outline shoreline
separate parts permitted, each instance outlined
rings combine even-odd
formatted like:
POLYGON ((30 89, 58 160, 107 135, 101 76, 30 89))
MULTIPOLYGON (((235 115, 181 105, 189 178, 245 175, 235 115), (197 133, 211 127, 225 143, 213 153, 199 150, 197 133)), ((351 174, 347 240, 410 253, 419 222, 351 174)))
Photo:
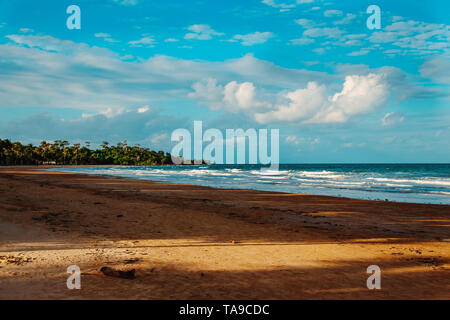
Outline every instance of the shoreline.
MULTIPOLYGON (((184 185, 195 186, 199 186, 213 189, 218 190, 240 190, 247 191, 251 190, 285 194, 297 194, 313 196, 319 196, 337 198, 347 199, 354 200, 363 200, 379 202, 387 202, 398 203, 413 204, 436 205, 447 206, 449 208, 450 204, 429 202, 424 202, 402 201, 384 199, 369 199, 361 197, 353 197, 337 195, 330 195, 315 193, 295 193, 287 191, 277 191, 265 189, 238 188, 216 187, 207 185, 197 184, 181 183, 184 185)), ((82 174, 90 176, 97 176, 106 178, 119 179, 127 179, 137 181, 148 181, 156 183, 173 183, 168 181, 148 179, 142 179, 131 177, 122 177, 117 175, 99 174, 90 174, 79 172, 69 172, 76 174, 82 174)), ((98 168, 107 167, 135 167, 137 166, 119 165, 80 165, 82 166, 74 165, 70 165, 66 166, 57 166, 54 168, 45 168, 41 170, 55 169, 69 167, 88 167, 98 168)), ((179 166, 177 165, 157 165, 155 166, 149 166, 152 167, 179 166)), ((61 172, 63 173, 67 171, 62 171, 52 170, 52 172, 61 172)))
POLYGON ((219 189, 202 186, 36 170, 32 167, 0 167, 0 256, 12 257, 11 262, 0 257, 0 299, 277 299, 449 299, 450 249, 449 241, 450 209, 448 205, 376 201, 316 195, 304 195, 240 189, 219 189), (136 280, 107 278, 98 271, 104 266, 136 269, 136 280), (382 290, 368 290, 366 286, 366 268, 373 264, 380 265, 382 272, 382 290), (82 273, 82 290, 67 290, 66 285, 68 263, 80 265, 82 273))

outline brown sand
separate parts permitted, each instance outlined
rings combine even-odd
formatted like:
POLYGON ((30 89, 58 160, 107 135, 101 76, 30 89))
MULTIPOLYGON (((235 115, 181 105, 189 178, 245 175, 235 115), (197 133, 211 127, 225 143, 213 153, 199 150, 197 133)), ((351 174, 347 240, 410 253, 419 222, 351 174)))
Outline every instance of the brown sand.
POLYGON ((0 168, 0 299, 289 299, 450 299, 450 206, 369 201, 330 197, 241 190, 225 190, 186 185, 178 185, 29 170, 25 168, 0 168), (67 266, 77 264, 82 270, 81 290, 67 290, 67 266), (381 290, 367 290, 367 266, 375 264, 382 270, 381 290), (104 266, 124 270, 136 268, 136 278, 132 280, 105 276, 100 270, 104 266))

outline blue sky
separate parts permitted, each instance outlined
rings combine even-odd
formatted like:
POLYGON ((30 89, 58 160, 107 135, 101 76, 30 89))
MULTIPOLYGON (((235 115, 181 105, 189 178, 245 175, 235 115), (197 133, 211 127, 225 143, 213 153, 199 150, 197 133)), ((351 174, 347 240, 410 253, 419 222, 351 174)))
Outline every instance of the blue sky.
POLYGON ((280 160, 285 163, 320 162, 450 162, 449 70, 450 4, 446 1, 330 1, 312 0, 194 1, 92 0, 62 1, 29 1, 17 0, 0 2, 0 137, 35 143, 44 140, 65 139, 75 142, 90 141, 95 144, 106 140, 114 143, 121 140, 171 151, 170 133, 176 128, 191 128, 194 120, 203 120, 205 128, 280 128, 280 160), (81 8, 81 30, 68 30, 66 8, 73 3, 81 8), (373 4, 381 7, 381 30, 369 30, 366 25, 368 6, 373 4))

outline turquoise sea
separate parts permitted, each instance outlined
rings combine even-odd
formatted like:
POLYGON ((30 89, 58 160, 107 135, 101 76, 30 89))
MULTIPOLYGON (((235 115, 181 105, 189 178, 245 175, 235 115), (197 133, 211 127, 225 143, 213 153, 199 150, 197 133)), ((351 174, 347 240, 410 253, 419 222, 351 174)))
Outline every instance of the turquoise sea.
POLYGON ((137 179, 199 185, 220 188, 249 189, 294 193, 327 195, 354 198, 419 203, 450 204, 450 164, 281 164, 278 170, 270 170, 259 165, 206 165, 184 166, 150 166, 72 167, 49 169, 50 170, 130 178, 137 179))

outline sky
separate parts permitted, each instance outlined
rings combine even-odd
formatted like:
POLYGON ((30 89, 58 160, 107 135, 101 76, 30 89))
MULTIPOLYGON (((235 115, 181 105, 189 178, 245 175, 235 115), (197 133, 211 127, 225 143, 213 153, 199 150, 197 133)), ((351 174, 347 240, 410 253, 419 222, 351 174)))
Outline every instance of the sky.
POLYGON ((107 141, 114 143, 125 140, 132 144, 170 151, 174 144, 169 137, 176 128, 192 129, 194 119, 203 121, 203 129, 280 129, 280 159, 282 163, 371 163, 450 162, 450 26, 450 3, 446 1, 363 0, 355 1, 301 0, 195 1, 93 0, 0 1, 0 137, 28 143, 61 139, 75 143, 89 141, 94 145, 107 141), (68 29, 66 22, 70 15, 65 10, 71 5, 77 5, 81 12, 81 29, 68 29), (381 29, 368 29, 366 21, 372 14, 365 11, 371 4, 380 7, 381 29))

